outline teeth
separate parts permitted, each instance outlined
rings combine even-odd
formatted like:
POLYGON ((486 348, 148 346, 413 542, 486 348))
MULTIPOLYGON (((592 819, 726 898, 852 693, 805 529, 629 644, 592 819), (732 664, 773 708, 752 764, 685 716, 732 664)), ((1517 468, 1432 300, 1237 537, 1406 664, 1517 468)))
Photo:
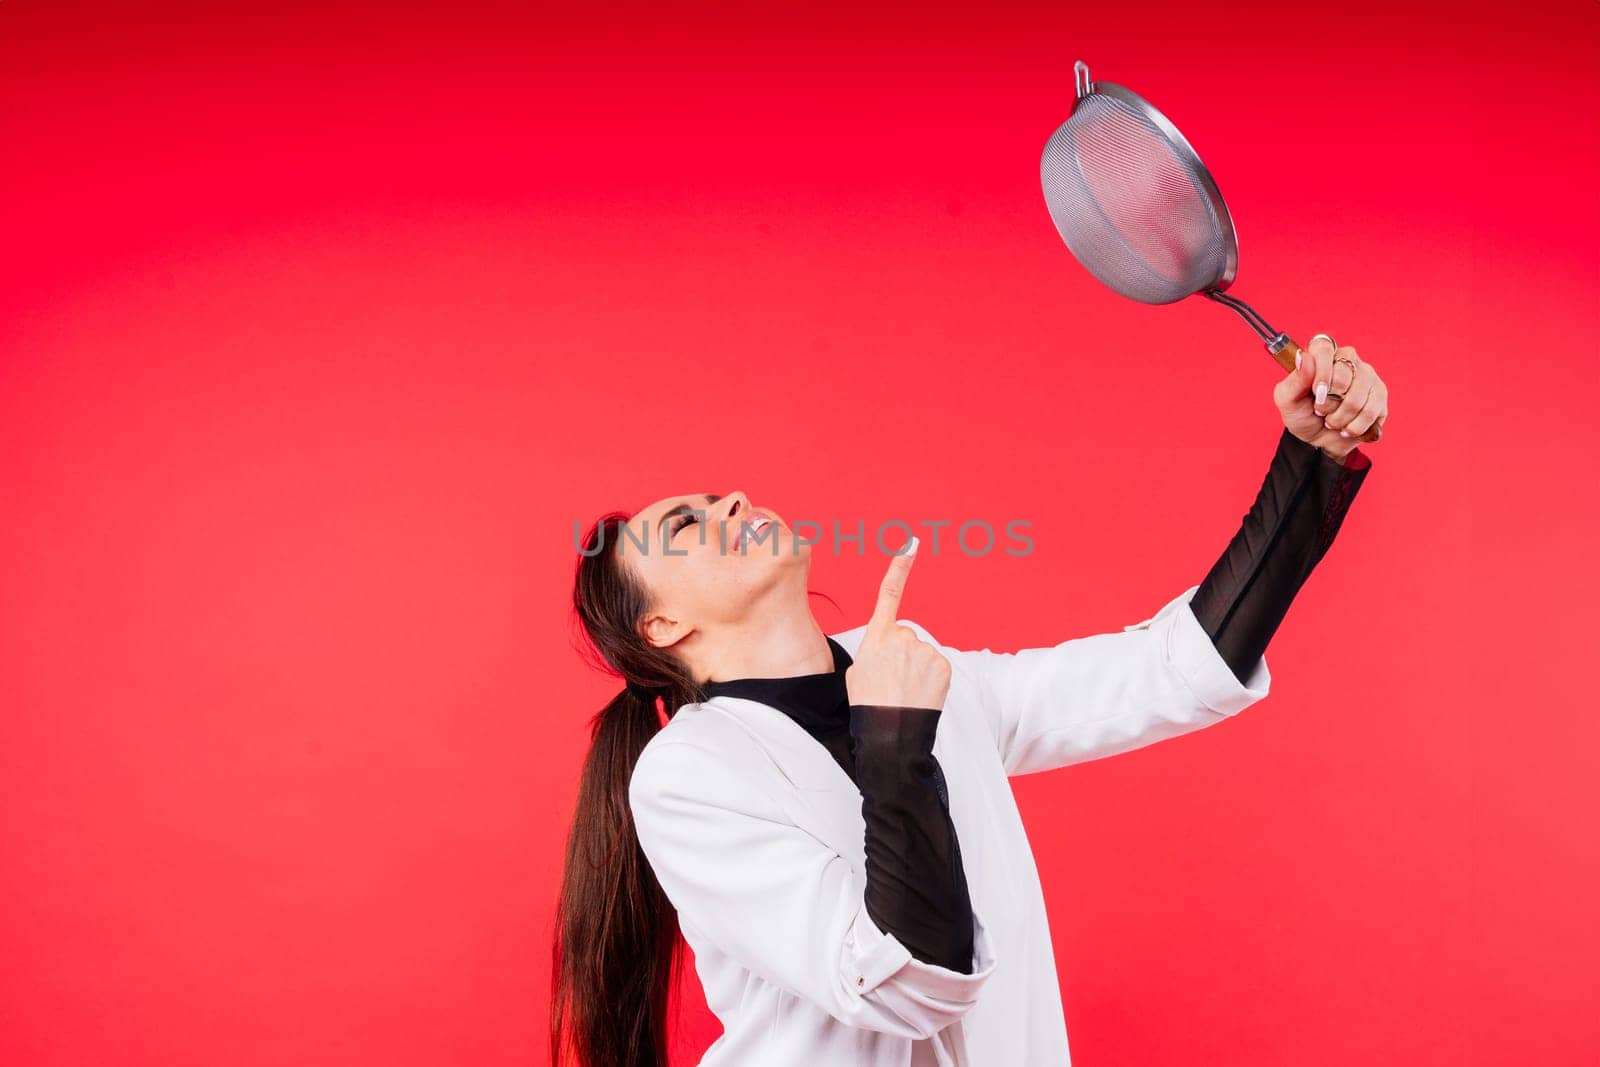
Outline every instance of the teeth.
POLYGON ((739 547, 743 547, 752 535, 759 533, 771 520, 764 516, 760 516, 745 525, 739 539, 739 547))

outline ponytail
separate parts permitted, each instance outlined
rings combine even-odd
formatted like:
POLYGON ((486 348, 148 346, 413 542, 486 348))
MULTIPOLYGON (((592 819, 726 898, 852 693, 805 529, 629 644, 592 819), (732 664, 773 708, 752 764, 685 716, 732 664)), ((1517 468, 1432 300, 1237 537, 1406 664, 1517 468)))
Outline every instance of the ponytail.
POLYGON ((651 870, 639 844, 628 803, 629 778, 646 743, 662 728, 655 698, 629 684, 594 717, 589 751, 583 766, 558 901, 552 976, 550 1044, 552 1067, 667 1067, 666 1014, 672 977, 683 961, 676 914, 651 870))
POLYGON ((640 624, 650 606, 649 592, 620 556, 626 512, 610 512, 588 530, 576 569, 572 604, 586 642, 579 647, 594 665, 630 681, 592 720, 591 744, 583 765, 557 905, 550 1014, 551 1067, 667 1067, 667 1011, 670 989, 685 956, 676 914, 649 865, 636 835, 629 803, 629 781, 644 747, 663 728, 659 698, 669 719, 680 708, 703 699, 704 691, 670 648, 658 648, 644 638, 640 624))

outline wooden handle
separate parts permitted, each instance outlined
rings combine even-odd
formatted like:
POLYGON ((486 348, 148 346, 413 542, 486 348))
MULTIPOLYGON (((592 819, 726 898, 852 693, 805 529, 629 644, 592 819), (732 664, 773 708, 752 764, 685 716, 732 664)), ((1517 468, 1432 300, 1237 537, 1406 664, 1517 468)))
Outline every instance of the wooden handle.
MULTIPOLYGON (((1296 355, 1305 350, 1295 341, 1280 334, 1285 343, 1272 354, 1275 359, 1285 371, 1294 370, 1296 366, 1296 355)), ((1375 424, 1354 440, 1359 441, 1378 441, 1382 435, 1381 427, 1375 424)), ((1342 395, 1330 389, 1325 399, 1337 405, 1342 399, 1342 395)), ((1309 352, 1305 353, 1309 359, 1309 352)))

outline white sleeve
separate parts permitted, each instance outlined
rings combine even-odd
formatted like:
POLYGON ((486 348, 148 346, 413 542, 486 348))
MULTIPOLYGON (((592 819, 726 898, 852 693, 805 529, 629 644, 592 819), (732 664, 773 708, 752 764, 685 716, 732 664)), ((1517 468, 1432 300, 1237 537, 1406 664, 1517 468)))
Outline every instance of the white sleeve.
MULTIPOLYGON (((973 652, 938 646, 952 664, 953 676, 964 675, 977 691, 984 718, 1008 775, 1023 775, 1117 754, 1216 724, 1269 694, 1270 674, 1264 655, 1241 685, 1188 605, 1198 587, 1197 583, 1167 602, 1151 617, 1112 632, 1073 638, 1053 646, 998 653, 986 648, 973 652)), ((922 627, 901 619, 937 645, 922 627)))
POLYGON ((864 904, 863 884, 844 857, 788 819, 778 802, 750 777, 710 751, 692 743, 660 739, 645 747, 630 781, 630 803, 640 844, 655 874, 680 917, 752 973, 811 1002, 849 1026, 919 1039, 931 1037, 970 1010, 996 963, 986 931, 974 914, 975 953, 971 975, 915 959, 901 942, 872 923, 864 904))

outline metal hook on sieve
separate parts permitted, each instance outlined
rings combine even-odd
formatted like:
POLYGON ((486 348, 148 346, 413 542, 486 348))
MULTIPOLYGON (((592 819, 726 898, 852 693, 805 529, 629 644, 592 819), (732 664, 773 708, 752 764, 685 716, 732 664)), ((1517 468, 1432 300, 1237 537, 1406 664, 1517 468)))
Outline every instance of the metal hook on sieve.
POLYGON ((1095 90, 1091 79, 1088 65, 1083 60, 1077 60, 1074 65, 1076 99, 1081 99, 1095 90))

